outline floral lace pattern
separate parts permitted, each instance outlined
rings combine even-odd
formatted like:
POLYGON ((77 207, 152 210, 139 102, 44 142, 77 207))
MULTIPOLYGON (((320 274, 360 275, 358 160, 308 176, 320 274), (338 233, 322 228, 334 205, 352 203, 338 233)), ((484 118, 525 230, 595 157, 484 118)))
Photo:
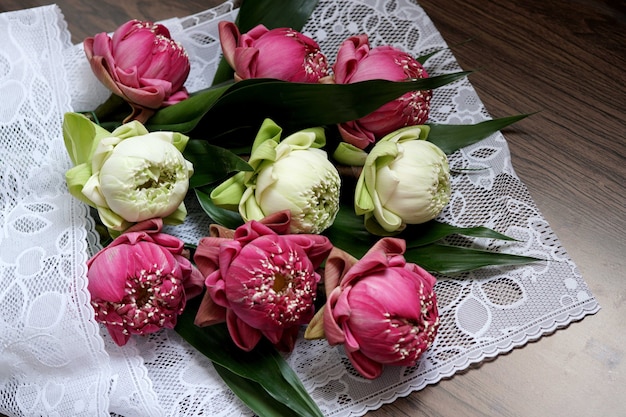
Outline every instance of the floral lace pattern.
MULTIPOLYGON (((60 11, 54 6, 0 14, 0 35, 9 42, 0 52, 0 90, 15 101, 0 103, 0 376, 0 411, 9 415, 92 415, 148 416, 253 415, 223 383, 209 362, 172 331, 162 331, 145 338, 137 337, 120 349, 94 322, 85 283, 85 262, 98 248, 94 226, 87 209, 66 192, 63 175, 70 162, 62 151, 61 118, 64 111, 92 109, 109 94, 93 77, 79 45, 71 45, 60 11), (63 55, 66 64, 62 68, 48 58, 63 55)), ((506 353, 600 309, 580 274, 512 168, 506 139, 498 133, 451 156, 453 197, 439 219, 460 226, 484 225, 519 239, 511 244, 484 239, 449 238, 458 244, 538 257, 546 261, 517 267, 492 267, 454 277, 440 276, 436 289, 442 325, 435 343, 415 368, 389 367, 378 380, 366 381, 355 372, 339 347, 331 347, 323 341, 299 341, 291 354, 285 356, 325 415, 358 416, 451 375, 481 361, 506 353)), ((327 57, 333 57, 342 41, 350 35, 367 32, 373 45, 392 44, 417 56, 438 50, 424 65, 431 76, 461 69, 425 12, 411 0, 322 0, 303 31, 317 40, 327 57)), ((236 13, 230 1, 221 6, 193 16, 165 22, 190 55, 193 68, 187 86, 191 92, 209 86, 220 56, 217 21, 224 19, 234 20, 236 13)), ((430 120, 439 123, 474 123, 490 118, 469 81, 465 79, 434 90, 430 120)), ((186 202, 190 214, 185 224, 166 231, 192 243, 207 232, 209 221, 192 197, 186 202)))
POLYGON ((88 211, 83 204, 78 204, 67 191, 64 174, 71 164, 64 149, 61 127, 63 112, 71 110, 64 69, 56 58, 69 46, 70 37, 58 8, 51 6, 31 10, 0 14, 0 35, 4 42, 0 55, 0 93, 3 97, 0 110, 0 411, 12 415, 48 415, 105 416, 108 411, 108 391, 110 387, 110 371, 106 352, 90 307, 86 281, 88 211))

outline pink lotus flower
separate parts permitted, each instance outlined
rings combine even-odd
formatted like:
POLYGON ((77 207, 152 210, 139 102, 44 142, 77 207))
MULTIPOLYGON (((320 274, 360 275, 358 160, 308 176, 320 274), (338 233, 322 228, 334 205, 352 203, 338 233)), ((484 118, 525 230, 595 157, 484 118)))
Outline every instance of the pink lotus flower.
POLYGON ((160 107, 171 105, 188 98, 188 93, 183 85, 191 71, 188 57, 181 45, 171 39, 169 30, 163 25, 144 21, 132 20, 117 28, 111 39, 105 32, 85 39, 84 44, 85 52, 94 73, 99 80, 115 94, 125 99, 133 108, 133 113, 124 122, 134 119, 143 123, 160 107))
POLYGON ((327 76, 329 70, 326 58, 315 41, 299 32, 290 28, 278 28, 270 30, 262 25, 258 25, 245 34, 241 34, 235 23, 222 21, 219 25, 219 35, 224 57, 234 71, 236 81, 253 78, 273 78, 293 82, 316 83, 323 77, 327 76))
POLYGON ((229 332, 236 345, 246 351, 253 349, 263 335, 280 350, 292 351, 300 326, 308 323, 314 314, 314 301, 320 276, 316 271, 332 248, 330 241, 322 235, 288 234, 290 218, 289 211, 283 211, 267 217, 262 222, 251 220, 234 231, 215 225, 211 226, 211 235, 201 240, 197 248, 194 259, 200 270, 206 277, 205 283, 207 290, 198 311, 195 322, 197 326, 206 326, 226 321, 229 332))
MULTIPOLYGON (((334 75, 334 82, 338 84, 345 84, 377 79, 400 81, 429 77, 427 73, 420 63, 408 54, 392 46, 382 46, 370 48, 368 37, 364 35, 357 35, 349 38, 341 44, 337 56, 337 60, 333 67, 334 75)), ((383 136, 404 126, 420 125, 426 123, 429 113, 432 90, 410 92, 382 106, 373 112, 357 120, 339 124, 339 130, 343 140, 361 149, 365 149, 383 136)))
POLYGON ((132 334, 146 334, 155 332, 163 328, 173 328, 177 321, 177 316, 182 313, 187 300, 201 293, 203 286, 203 277, 185 256, 183 242, 175 237, 160 232, 163 220, 157 218, 138 223, 130 228, 88 261, 88 286, 97 320, 105 325, 117 345, 125 345, 132 334))
POLYGON ((339 249, 333 249, 326 263, 325 274, 325 285, 328 296, 323 312, 323 322, 325 337, 331 345, 343 344, 349 359, 357 371, 367 378, 374 379, 382 373, 383 365, 413 366, 435 339, 439 323, 434 286, 437 279, 416 264, 407 263, 404 257, 405 240, 393 238, 383 238, 359 261, 339 249))

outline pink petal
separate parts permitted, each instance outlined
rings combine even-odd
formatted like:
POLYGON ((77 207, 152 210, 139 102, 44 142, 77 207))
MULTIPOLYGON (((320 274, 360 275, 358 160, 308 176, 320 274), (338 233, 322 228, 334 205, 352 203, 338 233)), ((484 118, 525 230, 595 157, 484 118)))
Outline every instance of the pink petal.
POLYGON ((368 35, 358 35, 349 38, 342 43, 337 54, 336 62, 333 68, 336 83, 342 84, 351 82, 353 76, 358 67, 358 61, 363 53, 363 49, 369 50, 368 35))
POLYGON ((126 279, 129 273, 134 273, 134 258, 130 250, 125 246, 119 246, 104 249, 99 252, 92 258, 88 262, 88 290, 93 298, 116 302, 121 300, 125 294, 125 285, 126 279))
POLYGON ((219 269, 219 257, 221 244, 232 240, 233 239, 210 237, 205 237, 200 240, 194 255, 194 261, 200 271, 205 277, 219 269))
POLYGON ((158 109, 164 101, 166 93, 164 89, 160 86, 152 86, 137 88, 130 87, 121 83, 117 83, 117 87, 122 91, 124 97, 131 103, 137 104, 150 109, 158 109))
POLYGON ((251 351, 257 344, 262 336, 261 332, 248 325, 237 317, 231 310, 228 310, 226 316, 227 327, 234 343, 240 348, 245 351, 251 351))
POLYGON ((127 343, 130 338, 130 334, 124 334, 124 333, 121 327, 108 325, 107 329, 113 340, 118 346, 123 346, 127 343))
POLYGON ((222 50, 225 59, 232 68, 236 68, 235 63, 235 51, 240 37, 240 33, 237 27, 234 23, 225 21, 220 21, 218 25, 219 36, 222 50))
POLYGON ((249 48, 236 48, 233 56, 234 60, 233 62, 234 66, 233 67, 237 74, 243 79, 262 77, 257 72, 257 61, 259 54, 259 50, 250 46, 249 48))
POLYGON ((359 351, 355 351, 353 352, 346 352, 347 355, 350 361, 357 371, 363 376, 368 379, 375 379, 379 377, 382 373, 383 368, 382 364, 372 360, 364 355, 359 351))
POLYGON ((118 42, 115 34, 113 38, 112 52, 115 59, 116 66, 122 69, 127 70, 134 68, 141 73, 151 65, 152 52, 155 36, 149 29, 136 30, 130 37, 118 42))
POLYGON ((332 306, 334 306, 341 292, 340 288, 335 288, 335 290, 331 292, 327 300, 327 302, 324 308, 324 328, 325 336, 329 344, 332 345, 343 344, 345 341, 345 335, 343 329, 335 319, 333 312, 332 306))
POLYGON ((209 293, 205 292, 194 321, 195 325, 202 327, 224 322, 226 321, 226 308, 218 305, 213 301, 209 293))
POLYGON ((285 240, 292 242, 304 250, 312 264, 314 269, 317 269, 328 256, 333 246, 329 239, 325 236, 312 234, 290 234, 288 235, 284 235, 285 240))
POLYGON ((327 297, 330 297, 331 292, 340 285, 340 283, 343 277, 358 260, 348 253, 338 248, 333 247, 326 262, 324 274, 324 284, 327 297))

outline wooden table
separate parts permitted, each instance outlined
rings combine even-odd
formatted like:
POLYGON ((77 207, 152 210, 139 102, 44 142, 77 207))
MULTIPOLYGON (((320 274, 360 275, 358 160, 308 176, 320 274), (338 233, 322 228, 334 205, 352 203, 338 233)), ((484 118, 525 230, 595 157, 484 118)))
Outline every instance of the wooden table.
MULTIPOLYGON (((503 131, 511 148, 513 165, 545 217, 576 264, 602 308, 600 312, 553 334, 421 391, 371 412, 367 416, 585 416, 626 416, 626 255, 624 234, 626 230, 626 116, 626 5, 618 0, 593 1, 537 0, 421 0, 421 4, 449 44, 454 45, 453 52, 464 69, 482 68, 469 78, 493 117, 536 111, 540 112, 503 131)), ((163 2, 102 0, 97 1, 55 0, 63 11, 75 43, 100 31, 110 31, 130 18, 156 20, 196 13, 217 4, 221 0, 192 0, 163 2)), ((0 12, 48 4, 47 0, 1 0, 0 12)))

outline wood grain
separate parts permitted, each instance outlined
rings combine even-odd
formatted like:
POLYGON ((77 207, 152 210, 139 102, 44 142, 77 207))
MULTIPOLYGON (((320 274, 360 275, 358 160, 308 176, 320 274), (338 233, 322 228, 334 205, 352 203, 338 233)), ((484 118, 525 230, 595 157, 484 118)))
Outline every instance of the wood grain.
MULTIPOLYGON (((481 69, 469 78, 492 117, 499 117, 522 112, 539 112, 504 131, 510 147, 514 169, 527 186, 537 205, 576 264, 602 308, 600 312, 553 334, 425 389, 370 412, 367 416, 516 416, 626 416, 626 402, 623 397, 626 386, 626 264, 625 260, 626 200, 626 3, 618 0, 551 0, 421 0, 420 4, 432 19, 464 69, 481 69)), ((110 31, 130 18, 157 20, 175 16, 184 16, 204 10, 220 2, 196 0, 161 2, 138 0, 88 2, 77 0, 56 0, 64 14, 75 43, 100 31, 110 31)), ((45 0, 1 0, 0 12, 48 4, 45 0)))

